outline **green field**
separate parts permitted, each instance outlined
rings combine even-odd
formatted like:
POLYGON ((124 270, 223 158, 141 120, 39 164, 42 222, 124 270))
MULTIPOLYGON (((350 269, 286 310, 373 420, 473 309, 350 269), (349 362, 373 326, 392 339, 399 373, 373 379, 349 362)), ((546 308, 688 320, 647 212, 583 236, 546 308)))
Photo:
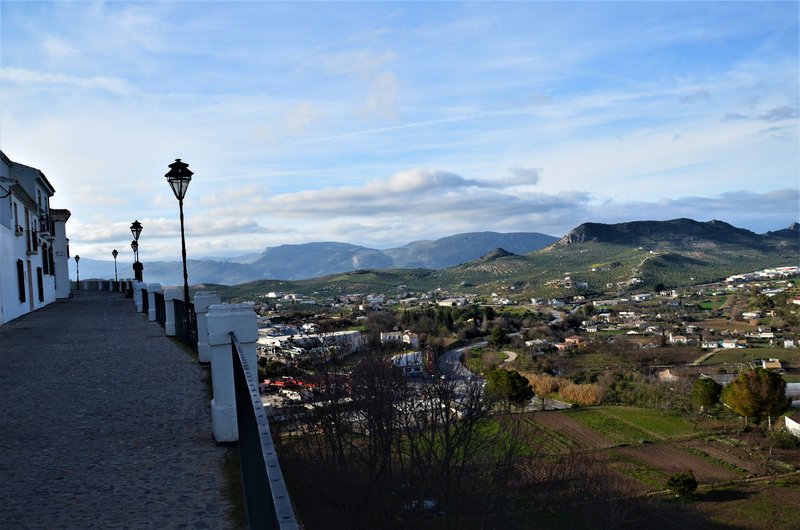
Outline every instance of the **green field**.
POLYGON ((692 435, 697 432, 691 423, 677 413, 652 409, 633 407, 602 406, 583 409, 576 409, 565 412, 570 417, 581 422, 617 443, 626 444, 668 439, 676 437, 692 435))
POLYGON ((652 467, 634 458, 612 449, 610 452, 611 461, 614 465, 615 470, 620 473, 635 479, 649 486, 655 490, 662 490, 668 478, 666 474, 662 471, 652 467))

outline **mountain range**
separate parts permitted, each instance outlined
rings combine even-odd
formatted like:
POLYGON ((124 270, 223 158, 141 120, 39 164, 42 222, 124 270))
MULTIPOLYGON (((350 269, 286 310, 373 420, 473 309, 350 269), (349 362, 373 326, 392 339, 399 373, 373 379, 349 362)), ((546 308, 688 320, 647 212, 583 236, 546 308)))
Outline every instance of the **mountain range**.
MULTIPOLYGON (((393 284, 416 285, 420 288, 457 288, 495 289, 509 284, 520 290, 538 289, 557 281, 564 275, 581 275, 612 285, 638 276, 651 283, 681 284, 693 280, 709 280, 762 267, 785 264, 797 265, 800 254, 800 225, 794 223, 786 229, 759 234, 716 220, 700 222, 688 218, 665 221, 637 221, 615 224, 583 223, 561 238, 534 232, 508 233, 484 232, 458 234, 435 240, 415 241, 400 247, 382 250, 338 242, 320 242, 269 247, 262 253, 230 258, 188 260, 190 284, 236 285, 259 280, 298 281, 297 290, 327 290, 326 282, 338 284, 351 282, 376 290, 388 288, 393 284)), ((165 285, 182 285, 181 262, 144 262, 144 280, 165 285)), ((107 278, 113 275, 113 262, 81 259, 81 278, 107 278)), ((121 264, 120 277, 130 277, 130 270, 121 264)))
MULTIPOLYGON (((189 259, 186 263, 191 284, 210 283, 233 285, 261 279, 299 280, 364 269, 440 269, 472 261, 499 247, 516 254, 523 254, 540 249, 557 241, 556 237, 534 232, 516 233, 478 232, 458 234, 435 240, 415 241, 400 247, 381 250, 341 242, 317 242, 267 247, 263 253, 220 259, 189 259)), ((182 262, 144 262, 144 281, 171 285, 182 285, 182 262)), ((113 262, 83 258, 80 262, 81 278, 107 278, 113 276, 113 262)), ((119 277, 132 276, 129 264, 120 266, 119 277)))

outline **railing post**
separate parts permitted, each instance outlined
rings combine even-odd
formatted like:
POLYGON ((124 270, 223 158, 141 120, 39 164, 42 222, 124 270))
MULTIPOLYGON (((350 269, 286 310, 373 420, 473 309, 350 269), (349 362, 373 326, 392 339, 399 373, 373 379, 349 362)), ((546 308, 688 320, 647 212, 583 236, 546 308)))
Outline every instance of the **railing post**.
MULTIPOLYGON (((238 440, 238 432, 233 367, 231 353, 231 331, 235 334, 247 359, 251 362, 252 369, 256 371, 256 342, 258 337, 257 316, 251 304, 215 304, 210 307, 206 316, 208 329, 207 338, 210 347, 213 397, 211 401, 213 434, 216 442, 230 442, 238 440)), ((252 375, 257 379, 257 374, 252 375)))
POLYGON ((133 287, 134 299, 136 307, 137 312, 141 313, 143 310, 143 304, 142 291, 144 284, 138 281, 133 281, 133 287))
POLYGON ((183 294, 183 290, 178 288, 171 288, 164 291, 164 297, 166 309, 165 334, 168 336, 175 336, 176 334, 175 313, 173 299, 181 299, 183 294))
POLYGON ((156 321, 156 308, 155 293, 162 291, 162 286, 158 283, 149 283, 146 288, 148 295, 148 321, 156 321))
POLYGON ((210 350, 208 341, 207 314, 210 306, 222 303, 218 293, 214 291, 200 291, 195 294, 194 299, 194 306, 196 317, 198 342, 197 347, 199 362, 204 363, 211 362, 210 350))

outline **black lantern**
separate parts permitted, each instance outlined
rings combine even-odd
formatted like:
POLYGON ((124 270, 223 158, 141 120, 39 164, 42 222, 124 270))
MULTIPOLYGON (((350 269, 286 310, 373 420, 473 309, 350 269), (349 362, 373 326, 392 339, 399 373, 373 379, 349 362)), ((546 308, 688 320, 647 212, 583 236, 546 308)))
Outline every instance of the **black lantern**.
POLYGON ((117 264, 117 260, 118 252, 115 248, 113 251, 112 249, 112 255, 114 259, 115 273, 115 282, 118 282, 117 264))
POLYGON ((193 174, 191 170, 188 169, 188 164, 183 162, 179 159, 176 159, 173 163, 169 165, 170 171, 165 175, 177 199, 181 202, 184 198, 193 174))
POLYGON ((171 168, 165 176, 179 203, 180 221, 182 252, 184 287, 185 322, 188 330, 189 326, 190 316, 189 307, 189 296, 187 266, 186 250, 184 230, 183 200, 194 172, 188 169, 188 164, 177 159, 167 167, 171 168))
POLYGON ((75 255, 74 259, 76 264, 76 278, 77 290, 80 290, 79 266, 80 255, 75 255))
POLYGON ((143 269, 143 265, 139 262, 138 253, 138 240, 143 228, 137 219, 129 226, 134 239, 131 244, 132 250, 133 248, 135 260, 133 265, 134 275, 135 279, 140 282, 143 281, 143 277, 142 273, 143 269))
POLYGON ((139 220, 135 220, 132 224, 130 228, 132 235, 133 233, 134 240, 138 241, 140 235, 142 231, 142 224, 137 221, 139 220))

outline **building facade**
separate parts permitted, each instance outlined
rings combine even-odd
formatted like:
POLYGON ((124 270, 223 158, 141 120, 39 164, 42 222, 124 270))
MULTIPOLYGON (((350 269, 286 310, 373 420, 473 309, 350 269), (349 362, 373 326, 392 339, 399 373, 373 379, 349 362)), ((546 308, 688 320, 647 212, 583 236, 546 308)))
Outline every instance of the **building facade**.
POLYGON ((65 225, 70 215, 68 210, 50 209, 50 199, 55 194, 55 190, 42 171, 10 160, 6 154, 0 151, 0 325, 69 295, 70 286, 68 272, 69 251, 65 225))

